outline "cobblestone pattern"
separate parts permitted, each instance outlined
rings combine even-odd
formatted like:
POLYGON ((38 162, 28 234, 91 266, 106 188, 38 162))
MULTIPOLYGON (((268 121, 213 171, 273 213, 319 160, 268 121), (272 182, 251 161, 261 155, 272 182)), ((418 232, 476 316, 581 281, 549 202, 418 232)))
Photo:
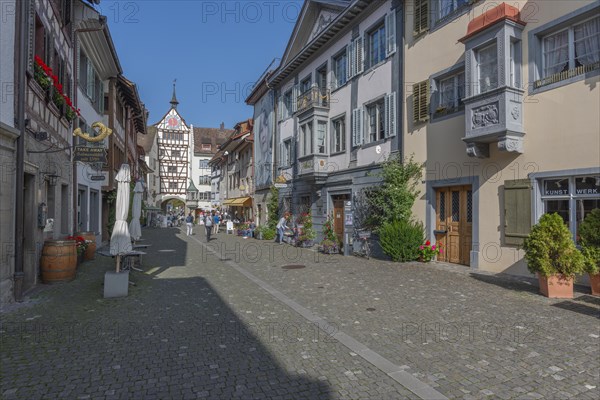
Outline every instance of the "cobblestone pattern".
MULTIPOLYGON (((83 264, 76 280, 69 283, 44 287, 28 305, 0 315, 1 373, 0 398, 5 399, 168 399, 411 399, 416 397, 371 364, 351 353, 346 348, 218 259, 205 253, 200 245, 174 229, 143 230, 144 237, 152 246, 144 260, 144 273, 132 272, 131 278, 137 285, 129 288, 129 297, 120 299, 102 299, 103 273, 114 268, 112 259, 101 258, 83 264)), ((210 244, 223 242, 225 234, 221 235, 210 244)))
POLYGON ((539 295, 536 286, 479 274, 469 274, 466 268, 449 268, 434 264, 400 264, 350 257, 322 255, 312 251, 225 235, 221 235, 210 247, 220 252, 224 259, 233 259, 250 272, 396 364, 407 366, 406 370, 450 398, 551 399, 600 399, 600 299, 579 293, 574 300, 547 299, 539 295), (288 263, 306 265, 305 269, 287 270, 280 268, 288 263))

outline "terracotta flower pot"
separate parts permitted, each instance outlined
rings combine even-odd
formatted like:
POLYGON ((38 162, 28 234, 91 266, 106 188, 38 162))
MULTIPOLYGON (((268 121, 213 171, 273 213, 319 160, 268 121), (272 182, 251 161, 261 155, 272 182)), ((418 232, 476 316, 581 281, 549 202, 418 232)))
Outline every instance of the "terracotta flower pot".
POLYGON ((547 276, 538 275, 540 291, 543 295, 549 298, 565 298, 569 299, 573 298, 573 278, 564 276, 559 274, 547 276))
POLYGON ((600 273, 596 274, 589 274, 591 290, 592 295, 599 296, 600 296, 600 273))

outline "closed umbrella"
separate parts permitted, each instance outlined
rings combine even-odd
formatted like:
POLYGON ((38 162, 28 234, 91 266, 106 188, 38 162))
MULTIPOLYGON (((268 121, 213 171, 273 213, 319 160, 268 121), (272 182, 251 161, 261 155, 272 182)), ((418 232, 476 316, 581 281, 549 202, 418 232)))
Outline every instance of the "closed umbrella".
MULTIPOLYGON (((116 219, 113 230, 110 243, 110 254, 114 256, 118 256, 132 251, 132 246, 127 221, 129 206, 130 189, 129 185, 130 179, 130 169, 128 164, 122 164, 121 168, 115 178, 118 183, 117 188, 116 211, 116 219)), ((118 258, 117 269, 117 273, 119 269, 119 260, 118 258)))
POLYGON ((129 231, 131 238, 135 241, 139 240, 142 237, 140 221, 141 213, 141 206, 142 196, 144 189, 142 183, 139 181, 135 184, 134 193, 132 208, 132 219, 129 225, 129 231))

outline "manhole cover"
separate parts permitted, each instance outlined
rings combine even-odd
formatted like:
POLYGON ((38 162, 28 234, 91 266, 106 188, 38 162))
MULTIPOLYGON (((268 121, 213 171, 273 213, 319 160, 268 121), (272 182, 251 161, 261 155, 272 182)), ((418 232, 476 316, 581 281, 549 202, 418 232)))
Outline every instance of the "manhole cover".
POLYGON ((282 266, 282 269, 291 270, 298 269, 302 269, 307 267, 304 265, 297 265, 291 264, 293 265, 286 265, 282 266))
POLYGON ((318 286, 319 289, 324 289, 324 287, 322 286, 318 286))
POLYGON ((366 310, 370 312, 376 311, 376 309, 374 308, 367 308, 366 310))

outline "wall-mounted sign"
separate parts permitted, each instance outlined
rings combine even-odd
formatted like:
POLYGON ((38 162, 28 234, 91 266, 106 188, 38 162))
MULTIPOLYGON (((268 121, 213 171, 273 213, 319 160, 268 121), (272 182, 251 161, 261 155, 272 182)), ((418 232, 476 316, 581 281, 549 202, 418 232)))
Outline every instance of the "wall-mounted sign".
POLYGON ((107 164, 107 153, 105 148, 103 147, 79 146, 75 146, 74 161, 82 162, 90 164, 94 163, 98 163, 107 164))
POLYGON ((284 183, 275 183, 274 186, 276 188, 287 188, 288 186, 288 184, 284 183))
POLYGON ((94 122, 91 126, 98 129, 99 133, 97 135, 93 136, 88 133, 82 132, 81 128, 77 128, 73 133, 73 136, 78 136, 85 140, 89 142, 99 142, 103 140, 107 137, 112 134, 112 130, 104 125, 102 122, 94 122))
POLYGON ((103 175, 92 175, 91 177, 90 175, 90 180, 93 181, 104 181, 106 177, 103 175))

